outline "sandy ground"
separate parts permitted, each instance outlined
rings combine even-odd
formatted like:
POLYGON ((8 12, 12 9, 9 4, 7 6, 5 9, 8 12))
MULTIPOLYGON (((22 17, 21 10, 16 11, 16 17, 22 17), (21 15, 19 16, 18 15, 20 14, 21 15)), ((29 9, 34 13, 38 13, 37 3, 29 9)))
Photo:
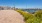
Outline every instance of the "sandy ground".
POLYGON ((13 10, 0 10, 0 23, 24 23, 22 15, 21 15, 17 12, 13 10))

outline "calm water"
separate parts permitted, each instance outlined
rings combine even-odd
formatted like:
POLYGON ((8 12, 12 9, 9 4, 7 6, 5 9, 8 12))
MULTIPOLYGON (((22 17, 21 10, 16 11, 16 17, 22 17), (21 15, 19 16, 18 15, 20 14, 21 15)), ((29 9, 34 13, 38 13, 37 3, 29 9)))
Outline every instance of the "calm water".
POLYGON ((22 11, 26 11, 31 13, 33 13, 38 10, 33 10, 29 9, 31 10, 24 10, 22 11))

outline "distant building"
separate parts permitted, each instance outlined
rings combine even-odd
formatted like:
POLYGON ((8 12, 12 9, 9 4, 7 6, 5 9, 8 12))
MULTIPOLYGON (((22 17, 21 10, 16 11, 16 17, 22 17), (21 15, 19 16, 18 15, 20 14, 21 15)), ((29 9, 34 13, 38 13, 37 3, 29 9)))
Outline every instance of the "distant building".
POLYGON ((8 7, 0 6, 0 10, 12 10, 12 8, 7 6, 8 7))
POLYGON ((6 6, 0 6, 0 10, 18 10, 18 8, 12 7, 13 8, 6 6))

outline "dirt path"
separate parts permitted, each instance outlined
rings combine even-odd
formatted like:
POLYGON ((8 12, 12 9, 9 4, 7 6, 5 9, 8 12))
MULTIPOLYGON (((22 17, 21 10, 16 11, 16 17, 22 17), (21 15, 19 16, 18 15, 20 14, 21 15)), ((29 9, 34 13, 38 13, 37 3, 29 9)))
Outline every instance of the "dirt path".
POLYGON ((13 10, 0 10, 0 23, 24 23, 22 15, 21 15, 17 12, 13 10))

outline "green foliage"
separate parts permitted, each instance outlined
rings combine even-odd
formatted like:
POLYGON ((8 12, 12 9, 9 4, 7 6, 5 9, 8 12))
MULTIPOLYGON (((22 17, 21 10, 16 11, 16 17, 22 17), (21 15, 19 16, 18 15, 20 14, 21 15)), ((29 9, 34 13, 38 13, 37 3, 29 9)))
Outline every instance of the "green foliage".
POLYGON ((40 19, 34 17, 34 18, 29 19, 25 22, 28 23, 40 23, 40 19))
POLYGON ((21 10, 17 10, 17 12, 18 12, 22 15, 23 15, 25 21, 28 19, 33 17, 33 15, 29 13, 25 12, 21 10))
POLYGON ((17 12, 19 12, 22 16, 23 14, 24 19, 26 23, 42 23, 42 10, 39 10, 37 11, 33 14, 28 13, 21 10, 17 10, 17 12))
POLYGON ((35 16, 40 19, 42 19, 42 10, 38 10, 40 11, 35 12, 35 16))

